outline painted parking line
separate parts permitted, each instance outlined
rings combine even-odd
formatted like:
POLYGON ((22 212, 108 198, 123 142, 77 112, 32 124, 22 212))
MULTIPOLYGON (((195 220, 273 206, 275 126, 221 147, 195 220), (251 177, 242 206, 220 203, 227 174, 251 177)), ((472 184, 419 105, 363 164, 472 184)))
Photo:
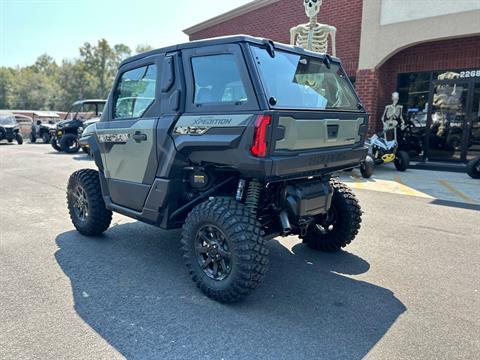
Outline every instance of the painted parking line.
POLYGON ((353 189, 359 189, 391 193, 401 195, 411 196, 464 203, 475 205, 480 205, 480 184, 477 180, 469 179, 465 174, 444 172, 426 171, 408 171, 400 174, 393 169, 384 168, 379 170, 369 179, 363 179, 357 171, 339 174, 342 180, 353 189))
POLYGON ((374 178, 370 179, 363 179, 356 177, 352 175, 352 177, 348 179, 344 179, 342 180, 351 187, 355 189, 369 190, 376 191, 391 193, 403 195, 414 196, 428 198, 434 198, 427 194, 409 187, 403 183, 395 180, 374 178))
POLYGON ((456 187, 451 184, 446 180, 437 180, 438 184, 439 183, 448 190, 461 198, 466 202, 476 204, 476 201, 456 188, 456 187))

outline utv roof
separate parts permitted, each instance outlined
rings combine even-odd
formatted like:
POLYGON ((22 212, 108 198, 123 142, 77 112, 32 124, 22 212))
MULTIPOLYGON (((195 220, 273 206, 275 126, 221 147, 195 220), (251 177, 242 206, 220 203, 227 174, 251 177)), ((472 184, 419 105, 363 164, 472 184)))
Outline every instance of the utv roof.
MULTIPOLYGON (((270 39, 255 37, 247 35, 234 35, 230 36, 218 37, 188 42, 157 49, 136 55, 125 60, 119 66, 138 60, 152 56, 181 50, 199 47, 237 43, 245 42, 258 45, 262 45, 273 44, 275 49, 291 51, 307 56, 310 56, 324 58, 326 55, 306 50, 300 47, 274 42, 270 39)), ((340 62, 338 58, 329 56, 334 62, 340 62)))
POLYGON ((73 103, 73 106, 78 105, 92 103, 106 103, 107 100, 101 99, 86 99, 84 100, 80 100, 73 103))

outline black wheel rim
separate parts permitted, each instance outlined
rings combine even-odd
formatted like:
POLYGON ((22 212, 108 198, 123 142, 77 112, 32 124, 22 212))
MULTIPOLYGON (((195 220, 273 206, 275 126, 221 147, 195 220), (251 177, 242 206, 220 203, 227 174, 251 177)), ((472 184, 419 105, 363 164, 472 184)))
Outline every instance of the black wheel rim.
POLYGON ((85 190, 82 187, 78 186, 73 192, 73 207, 77 218, 82 221, 85 222, 89 214, 89 209, 87 197, 85 190))
POLYGON ((67 145, 69 150, 73 150, 73 149, 77 148, 77 141, 74 139, 72 139, 68 141, 67 145))
POLYGON ((203 225, 197 232, 195 242, 195 251, 198 263, 205 274, 210 278, 219 281, 226 279, 231 272, 232 264, 232 256, 224 233, 216 226, 208 224, 209 225, 203 225))

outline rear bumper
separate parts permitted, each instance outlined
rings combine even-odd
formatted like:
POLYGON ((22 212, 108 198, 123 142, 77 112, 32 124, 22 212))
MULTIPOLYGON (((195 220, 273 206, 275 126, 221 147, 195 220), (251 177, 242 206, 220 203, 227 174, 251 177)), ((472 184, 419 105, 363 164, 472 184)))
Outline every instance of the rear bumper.
POLYGON ((302 152, 297 154, 285 155, 271 155, 272 165, 271 177, 286 177, 319 173, 328 173, 357 166, 364 160, 367 154, 367 147, 359 147, 352 149, 337 149, 308 152, 302 152))

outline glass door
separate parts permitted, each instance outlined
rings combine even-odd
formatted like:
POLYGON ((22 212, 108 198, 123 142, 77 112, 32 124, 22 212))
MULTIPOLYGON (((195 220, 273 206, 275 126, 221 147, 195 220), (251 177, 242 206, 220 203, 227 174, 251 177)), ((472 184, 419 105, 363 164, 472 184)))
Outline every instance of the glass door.
POLYGON ((446 161, 465 161, 465 139, 467 135, 467 129, 469 126, 468 119, 470 118, 468 108, 469 91, 470 83, 456 80, 445 80, 443 81, 434 81, 432 91, 430 97, 431 108, 429 112, 429 123, 427 135, 428 151, 427 156, 429 160, 446 161))
POLYGON ((475 157, 480 156, 480 82, 478 82, 473 84, 473 92, 472 96, 473 98, 471 107, 470 118, 468 122, 467 137, 466 142, 467 146, 466 157, 467 162, 475 157))

